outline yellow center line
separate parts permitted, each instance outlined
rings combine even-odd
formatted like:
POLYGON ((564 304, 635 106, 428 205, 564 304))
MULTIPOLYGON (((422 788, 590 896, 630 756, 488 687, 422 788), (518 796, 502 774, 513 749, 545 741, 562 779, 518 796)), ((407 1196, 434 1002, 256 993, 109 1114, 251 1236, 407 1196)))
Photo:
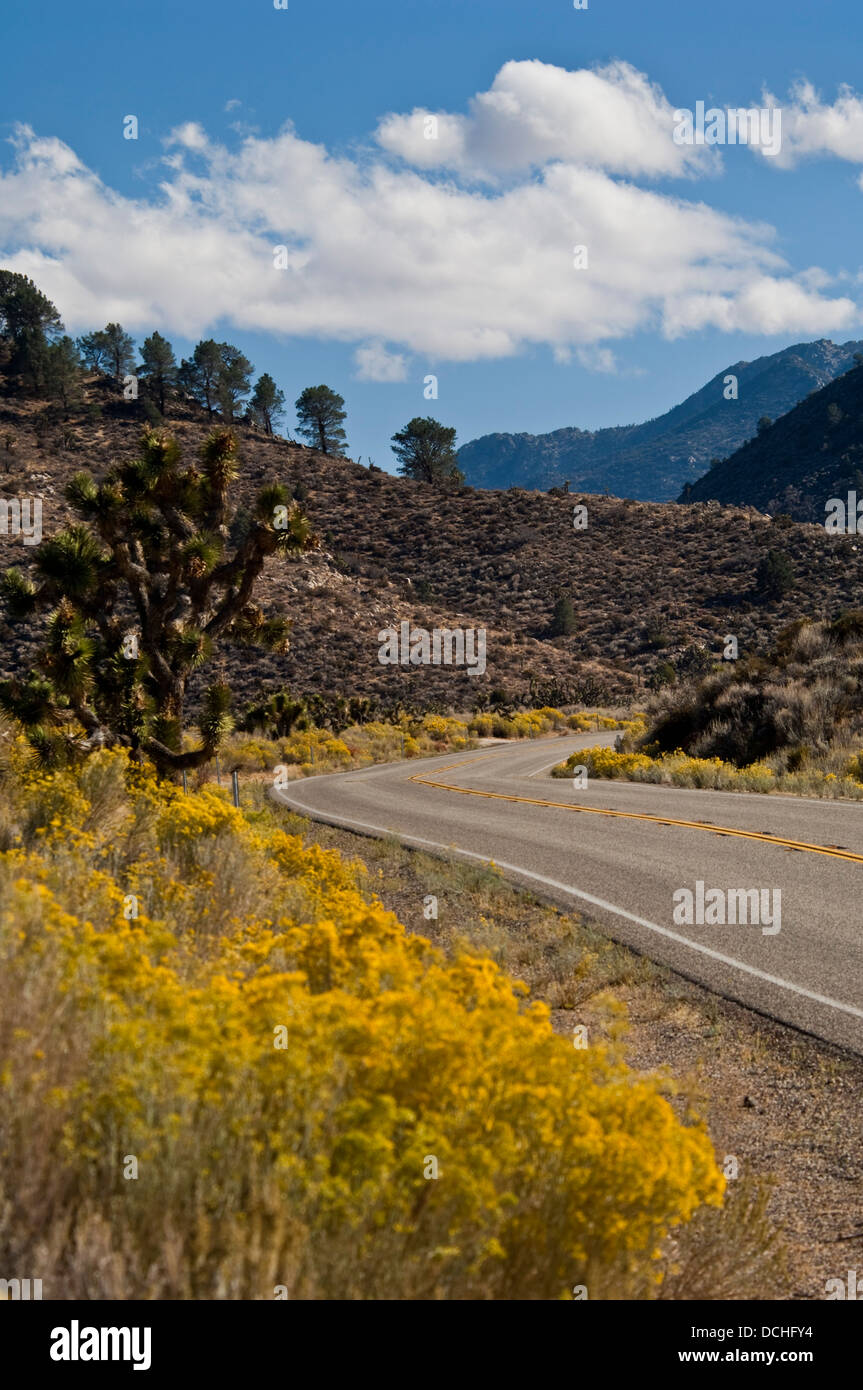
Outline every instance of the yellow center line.
MULTIPOLYGON (((731 836, 776 845, 783 848, 813 853, 863 864, 863 855, 837 848, 793 840, 764 833, 642 813, 628 812, 493 792, 459 786, 415 775, 408 780, 418 784, 461 794, 563 810, 571 812, 645 821, 661 825, 682 827, 723 836, 731 836)), ((443 767, 440 771, 449 771, 480 759, 475 757, 443 767)))

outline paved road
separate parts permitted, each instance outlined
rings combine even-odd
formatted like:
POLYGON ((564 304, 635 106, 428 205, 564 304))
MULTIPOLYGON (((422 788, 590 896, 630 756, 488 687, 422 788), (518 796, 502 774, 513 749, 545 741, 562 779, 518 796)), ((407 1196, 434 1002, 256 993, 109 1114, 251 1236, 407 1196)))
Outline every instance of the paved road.
POLYGON ((569 779, 551 779, 550 768, 576 749, 615 739, 589 734, 518 743, 303 780, 276 794, 288 805, 317 819, 366 832, 395 834, 403 842, 498 864, 508 875, 566 906, 578 906, 613 937, 721 993, 863 1055, 863 805, 793 797, 691 790, 593 780, 582 790, 569 779), (699 880, 704 892, 758 889, 771 916, 777 889, 781 894, 781 921, 691 925, 681 921, 680 888, 691 891, 695 916, 699 880))

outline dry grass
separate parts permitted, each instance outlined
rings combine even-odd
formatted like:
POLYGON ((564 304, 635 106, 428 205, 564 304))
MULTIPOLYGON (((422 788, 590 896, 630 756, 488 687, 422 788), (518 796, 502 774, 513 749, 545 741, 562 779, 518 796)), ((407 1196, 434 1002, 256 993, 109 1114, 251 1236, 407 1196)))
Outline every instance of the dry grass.
MULTIPOLYGON (((646 732, 625 734, 620 741, 619 752, 632 755, 629 767, 620 762, 617 770, 638 780, 665 781, 675 785, 784 791, 823 796, 863 797, 863 610, 851 610, 828 622, 800 618, 778 634, 777 643, 766 659, 751 657, 728 663, 704 679, 656 698, 649 709, 646 732)), ((604 775, 616 775, 614 766, 604 775)))

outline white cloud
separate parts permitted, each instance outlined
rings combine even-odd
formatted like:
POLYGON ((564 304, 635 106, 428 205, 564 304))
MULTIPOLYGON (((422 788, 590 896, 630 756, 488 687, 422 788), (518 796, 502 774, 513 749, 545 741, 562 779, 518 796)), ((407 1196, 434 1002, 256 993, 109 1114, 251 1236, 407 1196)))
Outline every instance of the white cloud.
POLYGON ((389 352, 381 342, 374 342, 362 345, 355 350, 354 358, 357 369, 356 375, 359 380, 383 383, 403 382, 407 377, 407 361, 404 355, 389 352))
POLYGON ((618 374, 618 363, 614 353, 610 348, 595 346, 589 347, 578 347, 577 352, 578 360, 583 367, 590 371, 609 374, 618 374))
POLYGON ((206 133, 200 124, 196 122, 189 121, 172 130, 164 142, 166 146, 179 145, 188 150, 202 152, 207 148, 208 144, 206 133))
POLYGON ((466 163, 466 120, 460 116, 432 112, 425 108, 416 108, 408 115, 390 114, 382 119, 375 134, 378 144, 388 152, 402 158, 415 167, 427 169, 442 168, 458 168, 466 163))
POLYGON ((792 87, 789 101, 784 105, 768 91, 763 94, 764 105, 782 107, 782 141, 780 153, 772 162, 783 168, 791 168, 804 157, 831 155, 853 163, 863 163, 863 98, 846 84, 840 86, 837 98, 832 104, 825 104, 812 84, 802 80, 792 87))
POLYGON ((418 168, 459 169, 479 179, 542 166, 558 160, 626 175, 671 176, 718 168, 719 154, 705 146, 680 146, 673 143, 674 109, 659 88, 629 64, 617 61, 600 68, 571 71, 536 60, 508 62, 500 69, 490 89, 473 97, 467 117, 417 109, 408 115, 390 114, 380 122, 375 136, 382 147, 418 168), (428 118, 436 115, 439 136, 429 139, 428 118))
MULTIPOLYGON (((610 371, 609 343, 647 329, 673 336, 713 326, 727 331, 827 335, 857 326, 860 316, 853 299, 828 295, 815 267, 796 277, 773 248, 773 230, 697 203, 639 187, 618 175, 628 168, 660 173, 665 159, 685 173, 689 150, 674 145, 669 128, 659 145, 665 102, 639 73, 620 65, 587 76, 587 89, 620 106, 620 127, 602 137, 574 125, 559 136, 554 116, 572 96, 564 74, 543 64, 508 64, 493 86, 494 102, 476 102, 494 113, 483 128, 461 130, 471 162, 485 149, 493 173, 510 157, 507 183, 481 189, 470 179, 396 164, 382 152, 335 157, 287 127, 270 139, 249 135, 229 148, 189 121, 171 133, 160 185, 147 196, 129 198, 106 186, 66 145, 20 126, 14 138, 15 162, 0 178, 0 253, 5 264, 32 275, 57 304, 73 333, 116 318, 134 333, 154 329, 195 337, 221 326, 353 343, 361 377, 396 380, 406 351, 449 362, 496 358, 539 344, 610 371), (507 156, 504 125, 520 121, 506 103, 519 92, 523 113, 534 95, 522 143, 507 156), (536 96, 549 72, 555 75, 544 120, 536 96), (583 243, 589 248, 589 269, 573 269, 573 246, 583 243), (273 247, 288 245, 290 270, 274 269, 273 247), (550 161, 538 170, 524 164, 544 151, 550 161), (660 115, 640 129, 636 118, 655 109, 660 115)), ((572 112, 590 111, 579 88, 572 112)))
POLYGON ((847 273, 840 273, 834 276, 817 266, 812 266, 796 273, 795 280, 809 290, 821 291, 826 289, 837 281, 848 278, 847 273))
MULTIPOLYGON (((668 336, 678 336, 708 325, 724 331, 738 331, 748 333, 816 336, 824 334, 823 300, 802 285, 765 276, 757 276, 743 286, 733 302, 709 291, 687 294, 678 298, 666 323, 668 336)), ((831 331, 841 330, 859 322, 859 313, 850 300, 835 300, 835 306, 846 306, 845 312, 840 311, 831 331)))

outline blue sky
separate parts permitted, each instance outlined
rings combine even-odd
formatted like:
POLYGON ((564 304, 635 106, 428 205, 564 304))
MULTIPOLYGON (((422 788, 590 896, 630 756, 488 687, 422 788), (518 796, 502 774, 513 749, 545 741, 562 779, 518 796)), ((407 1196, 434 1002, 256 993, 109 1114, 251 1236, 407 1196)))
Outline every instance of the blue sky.
POLYGON ((3 262, 28 271, 53 296, 74 332, 119 316, 138 339, 158 327, 184 354, 199 334, 231 338, 294 399, 304 386, 326 380, 346 397, 350 451, 390 468, 389 437, 412 415, 430 413, 458 428, 459 443, 489 431, 613 425, 660 414, 727 364, 806 339, 863 337, 860 226, 863 125, 860 6, 848 0, 727 0, 722 7, 600 0, 577 12, 567 0, 376 0, 290 0, 286 12, 263 0, 187 4, 48 1, 4 16, 6 62, 0 101, 0 250, 3 262), (777 161, 738 146, 718 149, 721 165, 665 161, 662 106, 762 106, 765 88, 782 110, 786 145, 777 161), (420 112, 437 113, 462 152, 449 159, 412 142, 420 112), (277 239, 290 247, 291 269, 282 274, 263 262, 277 239), (590 244, 591 270, 572 271, 571 242, 590 244), (131 112, 139 119, 139 139, 122 139, 122 119, 131 112), (596 89, 572 85, 566 75, 601 73, 596 89), (422 381, 431 372, 439 379, 439 399, 425 400, 422 381), (629 105, 638 135, 630 142, 620 100, 629 105), (535 107, 539 123, 517 158, 535 107))

